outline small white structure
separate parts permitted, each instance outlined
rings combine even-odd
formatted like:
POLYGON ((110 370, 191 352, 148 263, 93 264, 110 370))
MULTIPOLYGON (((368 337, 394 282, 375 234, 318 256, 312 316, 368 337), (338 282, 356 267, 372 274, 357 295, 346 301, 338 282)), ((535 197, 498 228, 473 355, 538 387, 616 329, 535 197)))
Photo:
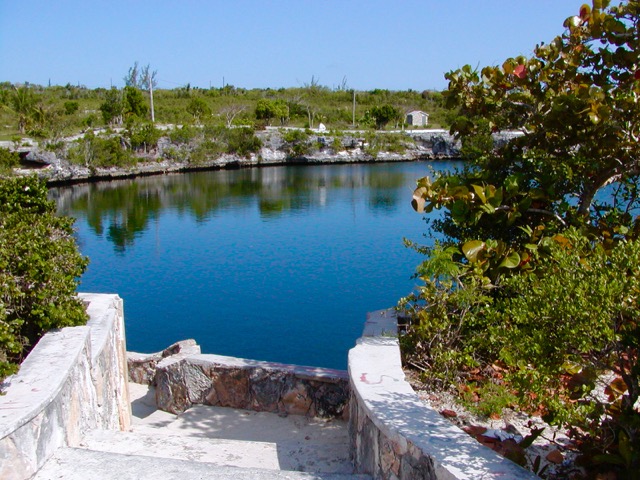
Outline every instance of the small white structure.
POLYGON ((322 123, 320 123, 318 127, 318 131, 321 132, 325 132, 327 130, 326 126, 322 123))
POLYGON ((424 127, 428 125, 429 114, 425 112, 418 110, 407 112, 406 117, 406 123, 410 126, 417 126, 424 127))

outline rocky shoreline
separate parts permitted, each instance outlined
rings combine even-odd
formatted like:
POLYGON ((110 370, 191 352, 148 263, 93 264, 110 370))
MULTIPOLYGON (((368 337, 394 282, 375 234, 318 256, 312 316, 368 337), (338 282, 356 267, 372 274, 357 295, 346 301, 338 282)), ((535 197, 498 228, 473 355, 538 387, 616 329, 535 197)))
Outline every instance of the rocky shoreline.
MULTIPOLYGON (((70 163, 67 159, 53 152, 34 146, 21 149, 22 166, 15 173, 26 175, 34 173, 46 180, 48 186, 108 180, 194 171, 218 169, 230 169, 281 165, 334 164, 456 159, 460 157, 460 142, 444 130, 426 130, 402 132, 408 136, 406 147, 402 153, 380 151, 373 153, 369 150, 364 132, 344 132, 340 138, 344 149, 336 150, 332 147, 321 147, 308 154, 293 157, 288 151, 286 143, 282 138, 282 129, 270 129, 256 133, 263 145, 258 152, 245 157, 237 155, 226 154, 197 163, 190 163, 188 159, 181 161, 167 159, 164 153, 165 149, 173 147, 168 137, 162 137, 156 149, 144 155, 137 155, 135 166, 128 167, 92 168, 70 163)), ((319 145, 330 145, 334 137, 330 134, 322 132, 313 132, 311 140, 319 145)), ((505 142, 517 133, 504 133, 494 138, 496 142, 505 142)))

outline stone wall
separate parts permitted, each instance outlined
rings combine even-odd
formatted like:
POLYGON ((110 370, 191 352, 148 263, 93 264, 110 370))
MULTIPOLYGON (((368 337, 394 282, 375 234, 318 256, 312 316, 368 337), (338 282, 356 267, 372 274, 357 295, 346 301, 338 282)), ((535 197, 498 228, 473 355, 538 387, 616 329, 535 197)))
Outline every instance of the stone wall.
POLYGON ((77 446, 87 431, 95 428, 122 430, 129 428, 131 417, 126 369, 126 351, 122 300, 117 295, 79 294, 86 303, 90 319, 86 326, 65 328, 48 333, 41 339, 22 365, 19 373, 6 379, 3 388, 4 395, 0 396, 0 477, 4 480, 22 480, 32 477, 60 446, 77 446))
POLYGON ((160 352, 150 354, 146 354, 134 352, 127 352, 127 358, 129 377, 129 381, 140 384, 155 385, 155 378, 157 366, 164 358, 173 357, 173 359, 182 358, 195 354, 201 354, 201 349, 193 339, 178 341, 160 352))
POLYGON ((158 408, 171 413, 181 413, 195 404, 210 405, 276 413, 282 415, 305 415, 311 417, 338 418, 346 419, 348 414, 349 387, 347 372, 338 370, 265 362, 215 355, 200 354, 197 346, 192 340, 177 343, 162 352, 149 355, 129 353, 130 377, 144 383, 153 383, 156 387, 156 401, 158 408))
POLYGON ((374 478, 389 479, 490 479, 495 478, 532 479, 536 476, 485 447, 421 402, 411 387, 405 380, 401 365, 395 314, 392 310, 369 313, 363 335, 349 354, 349 375, 351 387, 350 414, 349 422, 352 454, 357 472, 371 474, 374 478))

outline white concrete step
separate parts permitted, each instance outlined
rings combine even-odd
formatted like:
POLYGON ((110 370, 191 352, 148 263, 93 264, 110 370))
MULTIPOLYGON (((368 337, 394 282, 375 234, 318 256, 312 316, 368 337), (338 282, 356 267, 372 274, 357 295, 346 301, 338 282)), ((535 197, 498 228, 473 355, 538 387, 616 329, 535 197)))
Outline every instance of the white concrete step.
MULTIPOLYGON (((227 466, 278 470, 348 474, 353 471, 347 446, 340 443, 330 443, 307 436, 301 439, 292 434, 287 438, 279 436, 271 441, 242 440, 225 438, 211 438, 189 435, 187 431, 166 428, 160 429, 146 428, 142 431, 135 431, 129 432, 96 430, 89 433, 83 440, 80 447, 90 450, 130 455, 137 455, 160 458, 170 458, 195 462, 204 462, 221 466, 227 466)), ((268 438, 270 432, 263 432, 262 438, 268 438)), ((259 432, 254 436, 260 438, 259 432)))
MULTIPOLYGON (((93 431, 83 439, 80 448, 117 454, 167 458, 214 464, 221 466, 229 466, 245 468, 250 468, 258 465, 265 469, 281 470, 278 459, 278 449, 276 444, 265 442, 247 442, 235 440, 200 438, 168 433, 148 434, 136 432, 93 431)), ((295 468, 283 468, 287 470, 299 470, 295 468)))
POLYGON ((131 455, 96 451, 83 448, 61 448, 45 465, 32 480, 172 480, 180 479, 199 480, 209 479, 264 480, 270 479, 283 480, 328 480, 369 479, 369 476, 331 473, 313 473, 213 465, 209 463, 149 456, 131 455))

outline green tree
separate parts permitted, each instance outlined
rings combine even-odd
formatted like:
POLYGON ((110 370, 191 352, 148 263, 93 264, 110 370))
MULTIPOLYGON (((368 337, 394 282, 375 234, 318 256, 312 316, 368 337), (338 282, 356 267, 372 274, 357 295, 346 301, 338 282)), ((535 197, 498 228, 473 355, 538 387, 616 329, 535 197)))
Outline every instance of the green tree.
POLYGON ((122 124, 124 112, 123 94, 117 88, 113 87, 106 92, 104 101, 100 106, 104 122, 109 125, 118 125, 122 124))
POLYGON ((60 138, 66 126, 66 122, 61 119, 62 111, 52 104, 45 104, 39 101, 34 107, 31 116, 31 124, 27 133, 35 138, 45 139, 49 138, 55 142, 60 138))
POLYGON ((415 355, 433 367, 437 378, 448 382, 465 377, 471 368, 485 368, 499 362, 507 371, 503 381, 518 389, 522 404, 532 403, 530 393, 546 410, 549 421, 574 423, 588 433, 601 462, 612 461, 634 472, 640 465, 640 417, 634 407, 640 395, 640 294, 637 283, 640 220, 637 216, 640 167, 637 144, 640 127, 640 34, 640 3, 634 0, 610 8, 607 0, 596 0, 565 21, 565 32, 547 44, 538 45, 531 57, 508 58, 501 66, 484 67, 480 72, 468 66, 448 74, 449 87, 445 94, 449 109, 460 109, 451 129, 461 140, 469 162, 462 171, 419 180, 412 202, 419 213, 444 208, 445 216, 433 224, 444 240, 433 248, 423 250, 429 255, 418 271, 425 284, 406 305, 414 323, 405 341, 407 356, 415 355), (589 395, 595 378, 611 373, 616 379, 607 388, 611 394, 606 402, 589 395), (523 134, 501 147, 488 140, 493 132, 517 129, 523 134))
POLYGON ((78 279, 87 266, 87 259, 80 255, 73 234, 73 218, 55 216, 55 203, 47 200, 46 184, 34 177, 17 177, 0 182, 0 380, 16 371, 19 363, 46 331, 55 328, 84 324, 87 319, 85 308, 76 295, 78 279))
POLYGON ((137 88, 141 88, 141 74, 137 60, 133 66, 128 69, 127 75, 123 79, 126 86, 137 88))
POLYGON ((375 106, 370 110, 370 114, 373 118, 377 129, 384 129, 389 122, 396 122, 396 125, 402 118, 402 112, 397 108, 389 104, 385 104, 380 106, 375 106))
POLYGON ((255 111, 256 117, 258 119, 266 120, 270 126, 272 119, 276 118, 280 120, 281 125, 284 125, 289 115, 289 109, 286 103, 282 100, 277 100, 273 101, 266 99, 260 99, 257 103, 255 111))
POLYGON ((148 91, 150 99, 151 123, 155 122, 155 112, 154 107, 153 92, 157 85, 157 71, 150 71, 150 63, 140 69, 137 60, 124 78, 125 86, 148 91))
POLYGON ((130 117, 132 116, 142 120, 146 117, 148 110, 145 100, 140 90, 131 86, 126 86, 123 91, 123 109, 125 117, 130 117))
POLYGON ((197 97, 193 97, 190 101, 186 108, 187 112, 192 115, 196 122, 200 122, 203 118, 211 115, 211 109, 203 99, 197 97))

